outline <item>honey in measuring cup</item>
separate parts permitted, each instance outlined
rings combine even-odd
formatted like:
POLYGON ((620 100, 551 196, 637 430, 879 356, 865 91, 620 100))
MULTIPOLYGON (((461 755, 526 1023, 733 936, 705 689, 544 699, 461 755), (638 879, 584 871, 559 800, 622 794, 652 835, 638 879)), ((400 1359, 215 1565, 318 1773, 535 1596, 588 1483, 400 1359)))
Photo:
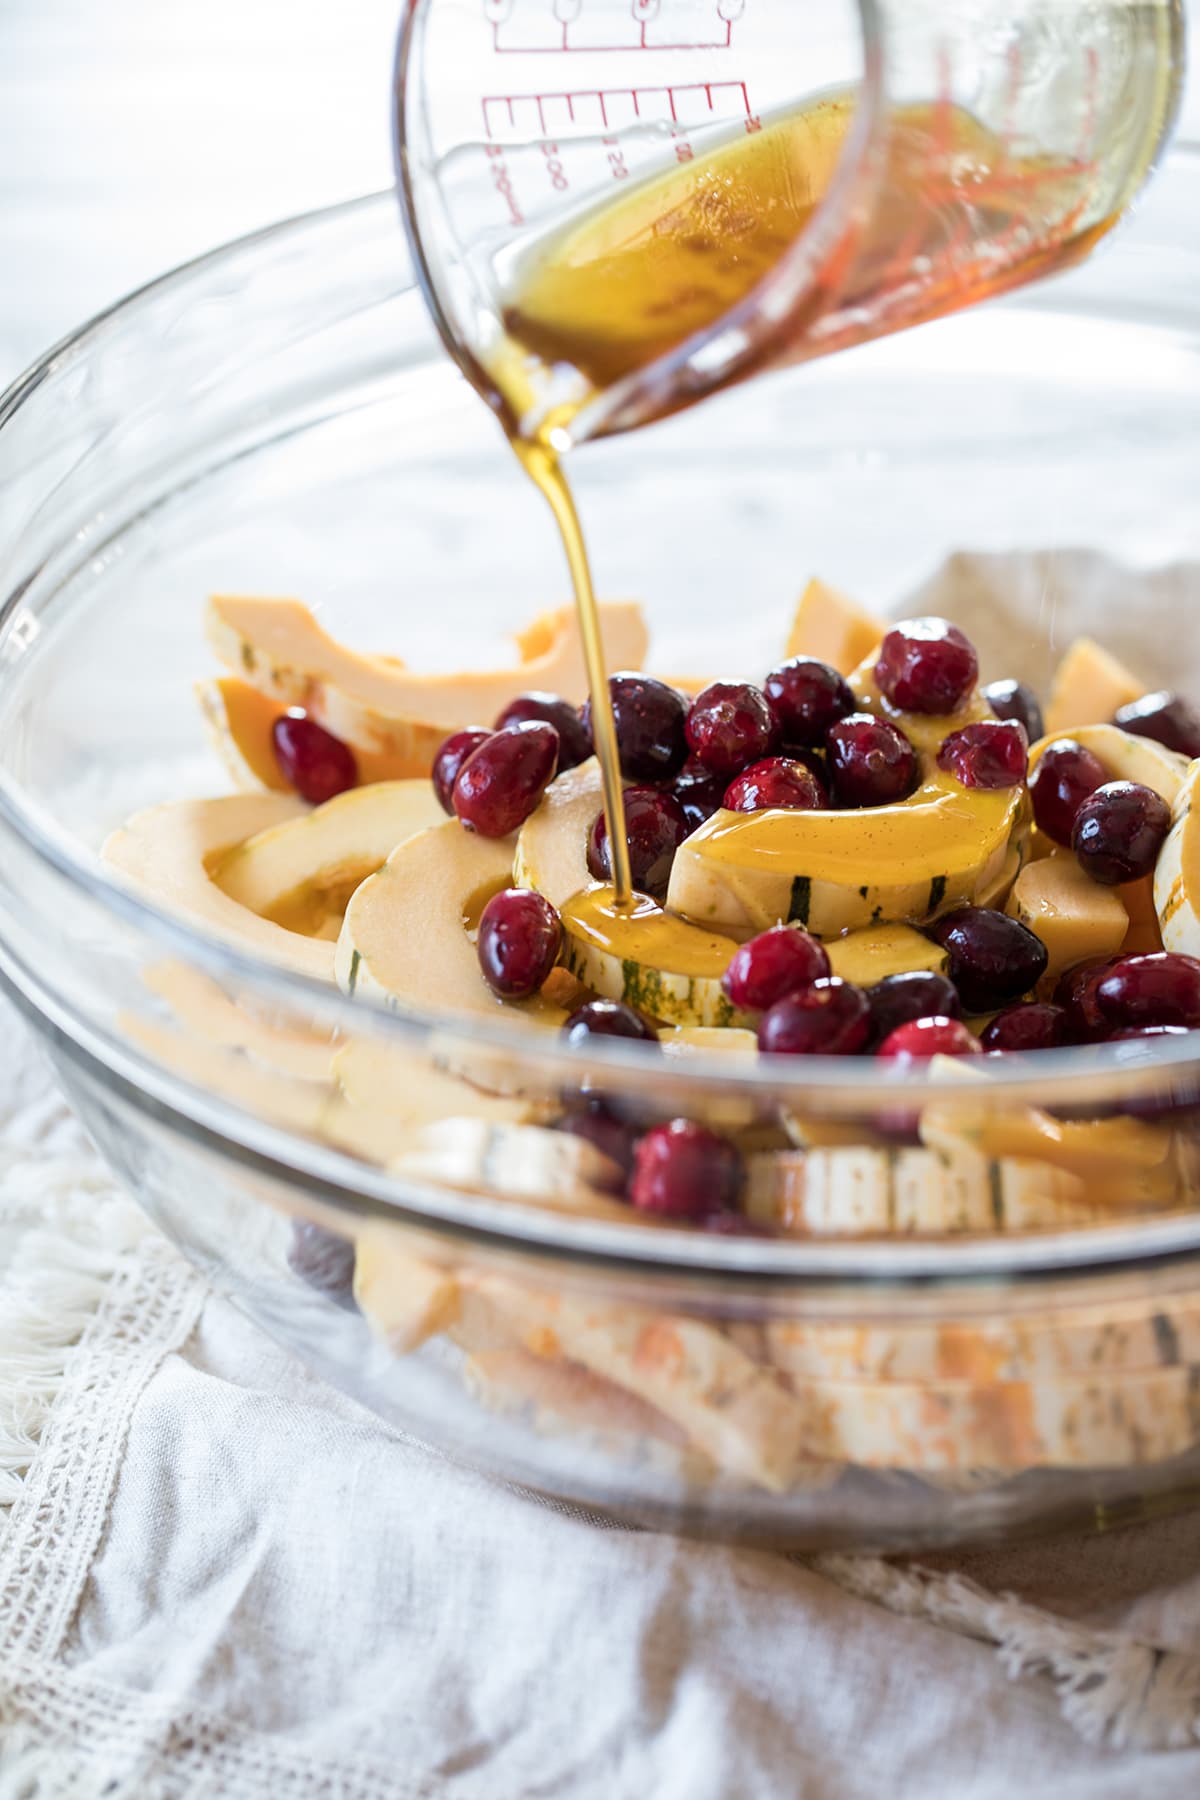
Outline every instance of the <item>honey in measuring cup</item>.
MULTIPOLYGON (((814 358, 955 311, 1076 263, 1111 229, 1144 179, 1173 116, 1181 23, 1175 0, 1083 9, 1073 0, 1048 8, 1014 2, 1013 15, 1054 20, 1038 74, 1009 52, 989 124, 956 99, 953 79, 931 80, 928 101, 884 103, 878 78, 760 116, 750 111, 723 137, 679 144, 669 165, 512 242, 493 260, 492 327, 485 347, 474 342, 432 260, 402 143, 401 168, 406 220, 444 336, 503 421, 514 450, 552 507, 565 547, 579 608, 613 861, 613 896, 599 903, 619 948, 623 916, 632 932, 645 907, 632 905, 617 748, 587 553, 562 462, 563 453, 581 442, 646 424, 765 368, 814 358), (1108 55, 1084 40, 1103 13, 1108 55), (1054 55, 1072 77, 1055 89, 1054 55)), ((939 34, 937 6, 893 17, 893 41, 925 32, 926 65, 945 74, 952 40, 939 34)))

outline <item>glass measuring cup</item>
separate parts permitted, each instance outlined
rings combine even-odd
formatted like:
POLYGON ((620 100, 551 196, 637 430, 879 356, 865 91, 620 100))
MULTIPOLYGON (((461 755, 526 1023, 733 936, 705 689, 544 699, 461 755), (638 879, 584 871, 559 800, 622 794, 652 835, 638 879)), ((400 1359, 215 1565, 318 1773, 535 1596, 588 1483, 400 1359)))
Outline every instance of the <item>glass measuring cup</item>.
POLYGON ((517 439, 552 438, 557 450, 658 418, 764 367, 821 354, 966 305, 1077 261, 1116 221, 1149 171, 1174 119, 1182 64, 1182 0, 660 0, 410 0, 401 29, 396 77, 397 160, 404 216, 427 296, 447 346, 517 439), (643 284, 655 260, 662 279, 643 284))

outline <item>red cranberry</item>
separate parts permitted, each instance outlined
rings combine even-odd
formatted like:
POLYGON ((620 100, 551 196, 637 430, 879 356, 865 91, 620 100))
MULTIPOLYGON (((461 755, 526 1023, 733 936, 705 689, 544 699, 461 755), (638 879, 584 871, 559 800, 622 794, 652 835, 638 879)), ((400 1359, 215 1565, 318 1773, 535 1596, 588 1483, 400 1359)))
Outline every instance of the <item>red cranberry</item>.
POLYGON ((495 729, 499 730, 510 724, 528 721, 540 721, 552 725, 559 734, 559 753, 558 772, 562 773, 586 761, 594 753, 591 740, 576 708, 560 697, 550 693, 535 691, 517 696, 507 705, 496 719, 495 729))
POLYGON ((1170 692, 1161 691, 1146 695, 1121 709, 1115 714, 1115 723, 1127 732, 1152 739, 1192 760, 1200 756, 1200 712, 1181 696, 1170 692))
POLYGON ((983 695, 998 719, 1018 723, 1024 728, 1029 743, 1037 742, 1045 733, 1042 709, 1036 695, 1026 684, 1009 679, 994 682, 983 688, 983 695))
POLYGON ((1069 1043, 1067 1015, 1062 1007, 1045 1003, 1028 1003, 1014 1005, 997 1014, 984 1029, 980 1040, 984 1051, 1018 1053, 1032 1050, 1059 1048, 1069 1043))
POLYGON ((629 1188, 629 1197, 636 1208, 659 1216, 699 1220, 736 1209, 740 1194, 743 1167, 739 1153, 729 1141, 690 1120, 679 1119, 649 1130, 637 1147, 634 1172, 629 1188))
MULTIPOLYGON (((633 884, 638 891, 660 898, 666 894, 676 851, 690 832, 683 806, 668 791, 645 788, 628 788, 624 795, 626 829, 633 884)), ((600 812, 589 833, 587 858, 589 870, 597 880, 608 882, 612 874, 606 814, 600 812)))
POLYGON ((292 1223, 292 1237, 287 1253, 287 1264, 301 1280, 345 1310, 357 1311, 353 1288, 357 1252, 353 1243, 311 1222, 297 1220, 292 1223))
POLYGON ((717 682, 707 687, 695 698, 687 718, 686 733, 688 746, 699 761, 714 773, 731 777, 768 756, 774 746, 777 735, 775 718, 762 692, 750 684, 717 682))
MULTIPOLYGON (((688 702, 677 690, 651 677, 630 672, 612 676, 609 685, 623 774, 630 781, 642 783, 668 782, 683 768, 687 753, 684 731, 688 702)), ((582 709, 582 722, 590 741, 593 737, 590 700, 582 709)))
POLYGON ((875 1037, 881 1041, 907 1022, 930 1016, 958 1018, 962 1008, 957 990, 945 976, 932 971, 911 971, 884 978, 868 990, 867 998, 870 1005, 875 1037))
POLYGON ((467 828, 489 838, 503 838, 518 828, 535 811, 556 770, 559 740, 554 728, 540 721, 515 724, 491 735, 461 766, 453 791, 454 812, 467 828))
POLYGON ((867 713, 852 714, 832 727, 828 737, 828 762, 834 794, 840 805, 848 807, 869 807, 889 804, 905 798, 912 791, 917 779, 917 759, 911 743, 898 727, 867 713))
POLYGON ((865 994, 857 987, 835 976, 817 981, 775 1003, 760 1021, 758 1036, 759 1049, 768 1054, 845 1056, 855 1054, 866 1048, 871 1032, 871 1011, 865 994))
POLYGON ((1100 979, 1095 990, 1099 1010, 1112 1028, 1149 1025, 1179 1025, 1193 1030, 1200 1026, 1200 960, 1178 954, 1164 952, 1120 958, 1100 979))
POLYGON ((682 806, 690 831, 697 829, 722 808, 727 783, 725 777, 715 775, 696 759, 690 757, 683 769, 673 782, 671 790, 682 806))
POLYGON ((923 618, 904 622, 889 632, 883 640, 875 670, 875 679, 884 696, 898 709, 927 715, 947 715, 956 712, 978 680, 978 659, 973 646, 959 629, 941 618, 923 618))
POLYGON ((608 999, 599 999, 585 1004, 569 1017, 562 1028, 569 1045, 582 1046, 595 1037, 615 1038, 645 1042, 657 1042, 657 1034, 648 1021, 632 1008, 623 1003, 608 999))
POLYGON ((357 762, 351 748, 301 712, 292 710, 275 720, 272 730, 275 759, 286 781, 304 800, 319 806, 358 784, 357 762))
POLYGON ((1081 803, 1075 817, 1071 844, 1084 871, 1096 882, 1106 886, 1116 886, 1145 877, 1153 872, 1163 843, 1171 828, 1171 809, 1157 792, 1141 784, 1119 780, 1102 786, 1081 803))
POLYGON ((1026 776, 1028 742, 1024 727, 1016 722, 980 721, 947 735, 939 751, 938 767, 949 772, 966 788, 993 790, 1011 789, 1022 784, 1026 776))
POLYGON ((997 1010, 1032 989, 1044 973, 1049 957, 1045 946, 1030 929, 1004 913, 990 909, 963 907, 948 913, 928 927, 929 934, 950 954, 949 973, 969 1014, 997 1010))
POLYGON ((584 1099, 580 1110, 572 1110, 561 1122, 559 1129, 566 1133, 583 1139, 618 1166, 627 1180, 633 1169, 637 1134, 628 1122, 618 1117, 603 1098, 584 1099))
POLYGON ((813 776, 821 793, 821 807, 826 808, 832 806, 831 779, 827 761, 824 754, 802 746, 784 745, 782 753, 787 760, 800 763, 813 776))
POLYGON ((1075 817, 1084 800, 1106 782, 1108 777, 1103 765, 1092 751, 1070 738, 1054 740, 1043 752, 1029 778, 1029 789, 1037 825, 1047 836, 1060 845, 1070 845, 1075 817))
POLYGON ((1099 1006, 1096 991, 1102 978, 1123 959, 1113 956, 1108 958, 1084 962, 1068 970, 1059 978, 1054 991, 1054 1003, 1062 1009, 1066 1034, 1070 1042, 1083 1044, 1097 1041, 1107 1035, 1108 1024, 1099 1006))
POLYGON ((777 722, 783 741, 790 746, 818 747, 823 744, 829 728, 840 719, 853 712, 856 704, 853 693, 845 679, 829 665, 798 656, 771 672, 764 684, 764 693, 777 722))
POLYGON ((494 734, 486 728, 468 727, 449 736, 437 752, 432 769, 432 778, 436 796, 444 811, 454 816, 453 790, 459 772, 466 760, 494 734))
POLYGON ((562 940, 561 924, 556 910, 541 894, 529 889, 508 889, 492 897, 482 912, 477 939, 477 953, 481 971, 492 990, 500 997, 515 1000, 528 998, 540 989, 557 962, 562 940))
POLYGON ((775 757, 755 764, 732 782, 723 798, 726 810, 749 813, 773 809, 820 810, 826 802, 821 786, 806 767, 799 762, 782 757, 775 757))
POLYGON ((907 1062, 925 1060, 937 1056, 955 1057, 980 1054, 981 1045, 960 1020, 942 1015, 933 1015, 910 1021, 895 1029, 878 1048, 877 1056, 907 1062))
POLYGON ((722 981, 723 990, 736 1008, 749 1012, 764 1012, 784 997, 830 975, 829 958, 823 946, 806 932, 793 926, 780 925, 760 935, 741 947, 734 956, 722 981))

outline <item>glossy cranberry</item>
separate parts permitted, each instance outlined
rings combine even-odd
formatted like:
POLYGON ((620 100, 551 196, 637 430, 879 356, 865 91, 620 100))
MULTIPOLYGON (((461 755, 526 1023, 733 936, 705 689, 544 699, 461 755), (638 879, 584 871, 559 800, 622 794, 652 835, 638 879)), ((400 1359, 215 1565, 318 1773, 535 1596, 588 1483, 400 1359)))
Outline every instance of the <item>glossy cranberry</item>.
POLYGON ((1192 1029, 1200 1028, 1200 960, 1178 954, 1161 952, 1120 958, 1101 978, 1095 990, 1098 1009, 1112 1028, 1151 1025, 1177 1025, 1192 1029))
POLYGON ((552 725, 559 735, 559 774, 577 766, 593 755, 591 739, 576 708, 560 697, 550 693, 535 691, 517 696, 507 705, 496 719, 495 729, 499 730, 510 724, 529 721, 540 721, 552 725))
MULTIPOLYGON (((666 894, 676 850, 689 834, 689 826, 682 804, 666 790, 630 787, 624 794, 625 816, 633 885, 640 892, 659 898, 666 894)), ((610 881, 612 873, 606 814, 600 812, 589 833, 587 858, 589 870, 598 881, 610 881)))
POLYGON ((557 732, 546 723, 533 721, 510 726, 491 735, 462 765, 453 789, 453 809, 465 827, 489 838, 501 838, 516 830, 532 814, 556 771, 559 742, 557 732))
POLYGON ((568 1044, 580 1046, 597 1037, 649 1042, 657 1042, 657 1034, 648 1021, 632 1008, 623 1003, 608 999, 599 999, 585 1004, 569 1017, 562 1028, 568 1044))
POLYGON ((962 1010, 957 990, 945 976, 932 971, 912 971, 886 977, 867 991, 867 996, 871 1011, 875 1038, 880 1042, 904 1024, 930 1016, 958 1018, 962 1010))
MULTIPOLYGON (((669 782, 683 767, 688 752, 684 734, 688 703, 685 697, 666 684, 651 677, 633 673, 613 675, 609 684, 623 775, 630 781, 642 783, 669 782)), ((582 707, 582 722, 590 742, 593 738, 590 700, 582 707)))
POLYGON ((909 1062, 929 1059, 938 1056, 958 1057, 980 1054, 981 1046, 961 1020, 943 1015, 931 1015, 907 1022, 892 1032, 879 1047, 877 1055, 882 1058, 909 1062))
POLYGON ((1053 841, 1062 845, 1070 845, 1075 817, 1084 800, 1108 780, 1107 771, 1093 752, 1071 738, 1056 739, 1043 752, 1029 778, 1029 789, 1037 825, 1053 841))
POLYGON ((291 711, 275 720, 272 730, 274 754, 280 771, 290 786, 305 800, 314 805, 320 805, 355 787, 358 782, 357 762, 351 748, 301 712, 291 711))
POLYGON ((454 733, 446 739, 436 754, 432 769, 432 779, 436 796, 444 811, 454 816, 453 791, 458 774, 466 760, 494 734, 488 728, 468 727, 454 733))
POLYGON ((603 1098, 583 1099, 578 1110, 572 1109, 561 1122, 559 1129, 589 1143, 618 1167, 626 1180, 632 1172, 638 1134, 630 1124, 616 1115, 603 1098))
POLYGON ((806 932, 793 926, 781 925, 767 931, 740 947, 734 956, 722 980, 723 990, 736 1008, 749 1012, 764 1012, 786 996, 830 975, 830 962, 824 947, 806 932))
POLYGON ((679 1119, 649 1130, 637 1147, 634 1172, 629 1187, 629 1197, 636 1208, 659 1216, 699 1220, 736 1209, 742 1184, 742 1162, 738 1151, 728 1140, 689 1120, 679 1119))
POLYGON ((722 807, 727 784, 726 777, 714 775, 695 758, 690 758, 672 784, 671 790, 682 806, 690 831, 695 831, 722 807))
POLYGON ((1009 679, 994 682, 983 688, 983 695, 998 719, 1018 723, 1024 728, 1029 743, 1037 742, 1044 734, 1044 718, 1038 698, 1027 685, 1015 680, 1009 679))
POLYGON ((759 1022, 758 1037, 759 1049, 768 1054, 846 1056, 865 1050, 871 1034, 871 1010, 865 994, 857 987, 835 976, 817 981, 775 1003, 759 1022))
POLYGON ((821 793, 821 806, 826 809, 832 805, 831 777, 825 754, 803 746, 785 745, 780 753, 788 760, 800 763, 813 776, 821 793))
POLYGON ((1104 886, 1116 886, 1145 877, 1153 872, 1163 843, 1171 827, 1171 809, 1158 793, 1143 784, 1120 781, 1105 784, 1084 800, 1076 813, 1071 840, 1078 862, 1091 879, 1104 886))
POLYGON ((1096 992, 1102 978, 1123 959, 1116 956, 1081 963, 1063 973, 1056 985, 1053 997, 1055 1004, 1062 1009, 1066 1034, 1069 1042, 1080 1044, 1098 1041, 1109 1033, 1108 1023, 1100 1009, 1096 992))
POLYGON ((1026 778, 1028 743, 1024 727, 1017 722, 979 721, 949 734, 941 745, 937 759, 939 768, 952 774, 967 789, 1004 790, 1020 786, 1026 778))
POLYGON ((1018 1053, 1032 1050, 1060 1048, 1070 1041, 1066 1011, 1058 1005, 1034 1002, 1011 1006, 996 1015, 984 1029, 980 1040, 984 1051, 1018 1053))
POLYGON ((802 763, 783 757, 774 757, 755 764, 732 782, 724 797, 724 807, 733 812, 750 813, 773 809, 796 810, 821 810, 825 803, 825 795, 820 784, 802 763))
POLYGON ((903 622, 884 636, 875 670, 875 679, 883 695, 898 709, 928 715, 948 715, 956 711, 974 687, 978 676, 978 659, 973 646, 960 630, 942 618, 923 618, 903 622))
POLYGON ((353 1294, 356 1255, 355 1244, 309 1221, 293 1221, 291 1242, 287 1252, 287 1262, 293 1273, 314 1289, 348 1311, 358 1311, 353 1294))
POLYGON ((1192 760, 1200 756, 1200 712, 1181 696, 1167 691, 1161 691, 1146 695, 1121 709, 1115 714, 1115 723, 1127 732, 1152 739, 1192 760))
POLYGON ((831 726, 855 710, 855 698, 846 680, 828 664, 798 656, 772 671, 764 683, 764 693, 777 722, 782 740, 789 745, 813 748, 822 745, 831 726))
POLYGON ((768 756, 774 747, 778 733, 774 716, 762 692, 749 683, 712 683, 695 698, 688 714, 686 728, 687 743, 694 756, 713 773, 731 777, 768 756))
POLYGON ((916 755, 907 737, 897 726, 864 712, 846 717, 832 728, 827 739, 829 769, 835 800, 844 807, 869 807, 889 804, 905 798, 914 788, 918 773, 916 755))
POLYGON ((561 924, 556 910, 541 894, 529 889, 508 889, 492 897, 481 915, 477 938, 477 954, 481 970, 492 991, 502 998, 515 1000, 529 998, 541 988, 557 962, 562 940, 561 924))
POLYGON ((949 974, 959 993, 966 1012, 981 1013, 999 1009, 1032 989, 1044 973, 1048 958, 1046 947, 1032 931, 1004 913, 990 909, 963 907, 948 913, 927 928, 930 936, 950 954, 949 974))

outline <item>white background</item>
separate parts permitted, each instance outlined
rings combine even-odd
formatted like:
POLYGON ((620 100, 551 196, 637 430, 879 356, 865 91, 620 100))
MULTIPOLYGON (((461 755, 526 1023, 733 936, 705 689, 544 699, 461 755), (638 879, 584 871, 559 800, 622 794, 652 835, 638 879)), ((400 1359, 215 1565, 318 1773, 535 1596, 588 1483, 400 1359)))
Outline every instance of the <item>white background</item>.
MULTIPOLYGON (((391 183, 388 109, 393 35, 402 0, 0 0, 0 385, 47 345, 123 292, 189 256, 274 218, 391 183)), ((1200 140, 1200 79, 1193 79, 1180 133, 1200 140)))

